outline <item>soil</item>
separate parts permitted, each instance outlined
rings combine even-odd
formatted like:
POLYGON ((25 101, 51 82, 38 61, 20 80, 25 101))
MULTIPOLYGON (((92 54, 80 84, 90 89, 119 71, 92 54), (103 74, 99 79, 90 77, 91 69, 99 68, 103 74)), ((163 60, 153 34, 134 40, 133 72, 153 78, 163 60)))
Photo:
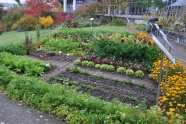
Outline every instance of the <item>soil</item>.
POLYGON ((59 83, 63 84, 63 80, 67 79, 71 82, 76 81, 74 82, 78 82, 77 84, 72 84, 78 86, 78 92, 86 93, 90 93, 93 97, 94 96, 98 97, 107 101, 110 101, 114 99, 118 99, 120 101, 124 103, 129 103, 133 105, 137 105, 141 103, 145 100, 147 101, 146 104, 148 108, 156 103, 157 83, 155 83, 155 81, 149 79, 147 74, 142 78, 136 78, 133 76, 128 76, 124 74, 120 74, 116 72, 111 72, 93 68, 83 66, 79 66, 80 70, 90 73, 88 75, 84 75, 79 73, 72 73, 68 71, 65 71, 67 67, 71 69, 74 68, 74 61, 79 57, 75 56, 68 56, 60 54, 57 54, 52 56, 41 50, 42 51, 33 51, 29 57, 31 57, 37 59, 42 60, 46 63, 50 63, 54 66, 53 67, 49 72, 45 73, 44 77, 40 77, 42 78, 50 83, 59 83), (144 83, 146 88, 142 88, 138 86, 139 83, 144 83), (132 82, 132 84, 127 84, 122 82, 128 82, 126 81, 132 82), (106 79, 101 79, 101 78, 105 78, 106 79))

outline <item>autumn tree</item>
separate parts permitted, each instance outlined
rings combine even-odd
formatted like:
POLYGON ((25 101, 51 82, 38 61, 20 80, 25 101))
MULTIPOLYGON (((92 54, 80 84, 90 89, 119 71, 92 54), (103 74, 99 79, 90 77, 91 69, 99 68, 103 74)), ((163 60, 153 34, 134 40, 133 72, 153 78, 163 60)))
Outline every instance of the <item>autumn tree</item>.
POLYGON ((50 10, 56 6, 58 1, 59 0, 26 0, 26 3, 28 7, 32 10, 34 10, 38 12, 47 12, 45 13, 50 12, 50 10))
POLYGON ((91 16, 95 15, 102 14, 101 7, 100 3, 96 2, 94 2, 88 3, 87 2, 83 3, 79 8, 78 6, 78 9, 74 11, 74 15, 76 16, 80 16, 84 17, 87 16, 91 16))
POLYGON ((125 9, 127 5, 128 4, 133 0, 98 0, 98 3, 99 1, 102 5, 102 7, 104 10, 105 12, 107 10, 108 12, 108 9, 111 9, 111 11, 118 10, 120 13, 121 11, 121 10, 125 9))

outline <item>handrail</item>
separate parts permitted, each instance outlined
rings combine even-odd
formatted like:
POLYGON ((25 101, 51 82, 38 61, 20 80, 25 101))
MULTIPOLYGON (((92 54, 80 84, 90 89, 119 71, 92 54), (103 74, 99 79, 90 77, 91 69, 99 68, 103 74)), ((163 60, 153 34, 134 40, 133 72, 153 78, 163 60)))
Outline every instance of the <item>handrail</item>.
POLYGON ((168 44, 171 49, 173 49, 173 47, 168 40, 166 35, 165 34, 156 23, 155 25, 157 29, 163 37, 163 38, 167 44, 168 44))

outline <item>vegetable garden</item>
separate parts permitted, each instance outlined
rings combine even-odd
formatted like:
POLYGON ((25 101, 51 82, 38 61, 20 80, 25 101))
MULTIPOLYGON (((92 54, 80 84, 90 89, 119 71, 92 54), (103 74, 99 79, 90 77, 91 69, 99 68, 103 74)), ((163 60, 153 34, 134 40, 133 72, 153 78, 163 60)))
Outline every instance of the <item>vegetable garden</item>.
POLYGON ((165 56, 163 78, 161 84, 161 95, 159 99, 159 106, 155 105, 156 101, 157 79, 158 79, 160 60, 160 51, 148 34, 142 33, 121 32, 103 31, 91 31, 82 29, 66 28, 62 27, 54 31, 48 36, 42 36, 34 42, 31 47, 30 58, 24 55, 27 48, 23 50, 24 44, 19 47, 15 45, 9 46, 4 46, 2 52, 0 52, 0 85, 4 87, 4 91, 13 99, 22 100, 28 105, 50 114, 54 114, 60 118, 60 119, 72 124, 79 123, 91 123, 98 124, 102 123, 109 124, 118 124, 122 123, 137 124, 162 124, 170 123, 177 124, 184 124, 185 115, 186 107, 185 109, 186 97, 185 93, 186 83, 186 70, 184 65, 177 61, 177 65, 170 64, 168 77, 165 81, 165 70, 167 63, 167 59, 165 56), (38 77, 43 76, 48 71, 53 71, 53 63, 46 63, 33 59, 33 57, 42 60, 49 60, 49 59, 60 62, 70 62, 74 63, 74 66, 65 66, 66 70, 54 76, 47 80, 38 79, 38 77), (119 75, 125 79, 121 80, 116 78, 109 79, 101 75, 92 75, 91 71, 107 73, 110 75, 119 75), (14 55, 19 53, 14 51, 13 52, 14 46, 16 51, 22 51, 19 55, 14 55), (151 89, 152 84, 155 88, 151 89))

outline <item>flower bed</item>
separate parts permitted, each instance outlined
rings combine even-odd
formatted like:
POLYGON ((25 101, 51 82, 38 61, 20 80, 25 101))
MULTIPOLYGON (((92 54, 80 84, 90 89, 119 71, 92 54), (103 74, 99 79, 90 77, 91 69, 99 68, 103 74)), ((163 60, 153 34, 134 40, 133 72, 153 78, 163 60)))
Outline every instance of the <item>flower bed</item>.
MULTIPOLYGON (((177 117, 179 116, 177 115, 181 115, 183 120, 186 120, 185 116, 186 108, 186 69, 184 65, 181 62, 177 61, 175 66, 172 62, 169 63, 168 74, 167 80, 165 81, 166 76, 165 78, 166 69, 168 62, 168 60, 166 56, 164 58, 162 70, 163 70, 163 74, 161 84, 161 95, 159 98, 159 104, 163 112, 170 117, 172 116, 177 117)), ((153 65, 153 70, 150 76, 150 77, 158 82, 158 77, 161 60, 157 60, 153 65)))

